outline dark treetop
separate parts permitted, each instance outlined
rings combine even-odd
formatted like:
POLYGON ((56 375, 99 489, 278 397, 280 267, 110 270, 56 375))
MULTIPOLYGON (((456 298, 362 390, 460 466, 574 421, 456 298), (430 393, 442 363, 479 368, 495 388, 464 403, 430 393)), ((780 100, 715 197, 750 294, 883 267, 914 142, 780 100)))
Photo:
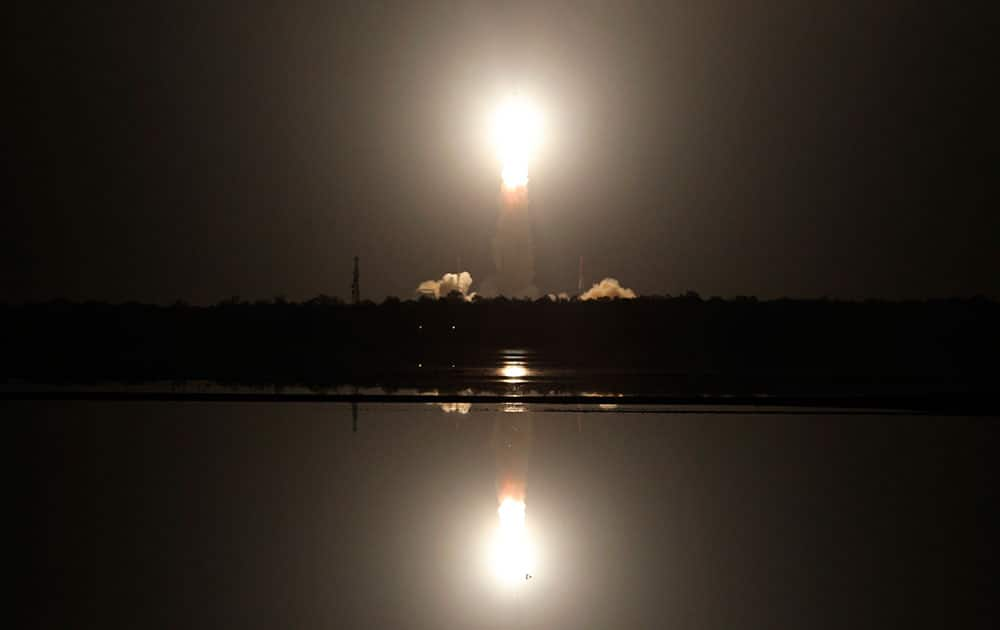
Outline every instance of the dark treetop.
POLYGON ((487 300, 464 302, 457 294, 447 299, 348 305, 323 296, 301 304, 280 300, 251 303, 232 300, 208 307, 57 302, 0 308, 3 352, 0 377, 42 382, 79 382, 205 379, 232 383, 324 386, 344 384, 417 387, 451 391, 505 384, 485 377, 501 367, 503 354, 514 348, 530 355, 532 365, 550 376, 544 388, 665 393, 779 394, 985 391, 995 386, 1000 345, 1000 305, 983 299, 911 302, 759 301, 753 298, 703 300, 693 293, 678 297, 646 297, 633 300, 574 302, 487 300))

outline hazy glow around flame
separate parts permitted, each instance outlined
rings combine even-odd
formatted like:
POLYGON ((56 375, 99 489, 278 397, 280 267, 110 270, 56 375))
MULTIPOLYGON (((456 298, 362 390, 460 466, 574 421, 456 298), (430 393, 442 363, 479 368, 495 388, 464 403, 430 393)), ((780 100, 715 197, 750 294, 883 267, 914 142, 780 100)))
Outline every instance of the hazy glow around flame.
POLYGON ((497 110, 494 122, 494 138, 502 165, 502 181, 507 188, 515 188, 528 185, 528 165, 537 148, 540 136, 541 124, 539 113, 529 102, 520 97, 511 97, 497 110))

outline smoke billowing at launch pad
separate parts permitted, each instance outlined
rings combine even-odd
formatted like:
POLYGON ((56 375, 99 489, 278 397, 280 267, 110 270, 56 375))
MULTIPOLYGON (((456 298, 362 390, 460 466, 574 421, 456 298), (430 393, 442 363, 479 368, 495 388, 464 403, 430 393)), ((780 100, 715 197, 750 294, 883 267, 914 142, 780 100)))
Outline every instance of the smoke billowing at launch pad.
POLYGON ((470 301, 476 294, 470 290, 473 281, 470 273, 465 271, 454 273, 445 273, 440 280, 428 280, 423 282, 417 287, 416 292, 421 296, 432 297, 436 299, 449 296, 453 291, 459 293, 465 300, 470 301))

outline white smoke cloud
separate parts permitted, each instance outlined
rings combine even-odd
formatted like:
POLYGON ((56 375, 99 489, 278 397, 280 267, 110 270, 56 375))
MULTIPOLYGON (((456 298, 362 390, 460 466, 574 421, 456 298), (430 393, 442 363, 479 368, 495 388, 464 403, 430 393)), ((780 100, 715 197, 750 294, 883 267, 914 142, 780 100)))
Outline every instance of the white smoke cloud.
POLYGON ((445 273, 440 280, 428 280, 420 283, 416 290, 419 295, 432 297, 436 299, 446 296, 453 291, 457 291, 463 296, 466 301, 470 301, 476 294, 474 292, 470 293, 469 290, 473 281, 470 272, 464 271, 458 274, 452 273, 445 273))
POLYGON ((631 289, 622 287, 617 279, 611 278, 605 278, 598 283, 594 285, 588 290, 579 296, 579 300, 588 300, 604 298, 619 299, 634 299, 638 295, 631 289))
POLYGON ((547 294, 548 299, 553 302, 568 301, 570 300, 570 296, 565 292, 560 292, 556 294, 552 293, 547 294))

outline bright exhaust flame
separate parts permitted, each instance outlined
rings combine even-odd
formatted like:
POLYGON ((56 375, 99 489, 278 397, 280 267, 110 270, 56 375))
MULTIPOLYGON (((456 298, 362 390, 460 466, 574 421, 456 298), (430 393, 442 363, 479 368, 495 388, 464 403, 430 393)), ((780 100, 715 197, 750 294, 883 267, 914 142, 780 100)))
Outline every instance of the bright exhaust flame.
POLYGON ((501 530, 508 531, 520 531, 524 529, 525 514, 526 508, 524 501, 519 501, 506 496, 498 509, 501 530))
POLYGON ((502 165, 502 178, 505 188, 512 189, 526 186, 528 182, 528 165, 537 148, 540 136, 540 115, 532 105, 521 97, 511 97, 497 111, 494 123, 494 138, 502 165))
POLYGON ((526 507, 524 502, 510 497, 505 497, 498 508, 499 527, 496 533, 493 550, 493 569, 497 578, 505 584, 515 584, 527 580, 534 571, 534 549, 525 529, 525 515, 526 507))

